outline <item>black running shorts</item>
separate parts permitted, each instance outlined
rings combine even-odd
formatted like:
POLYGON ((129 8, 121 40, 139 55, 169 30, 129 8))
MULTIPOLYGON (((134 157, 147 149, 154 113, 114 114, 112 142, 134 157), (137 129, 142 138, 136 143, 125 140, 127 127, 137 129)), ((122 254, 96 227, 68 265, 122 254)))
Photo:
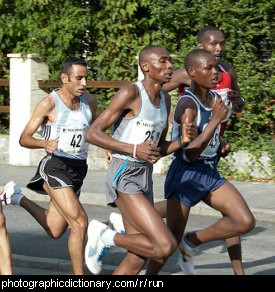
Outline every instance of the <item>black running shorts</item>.
POLYGON ((42 194, 47 194, 43 188, 44 181, 51 187, 55 189, 68 187, 72 187, 76 195, 79 196, 81 187, 86 176, 88 168, 86 160, 71 159, 67 158, 60 157, 48 155, 40 161, 37 171, 35 175, 27 185, 28 188, 42 194))

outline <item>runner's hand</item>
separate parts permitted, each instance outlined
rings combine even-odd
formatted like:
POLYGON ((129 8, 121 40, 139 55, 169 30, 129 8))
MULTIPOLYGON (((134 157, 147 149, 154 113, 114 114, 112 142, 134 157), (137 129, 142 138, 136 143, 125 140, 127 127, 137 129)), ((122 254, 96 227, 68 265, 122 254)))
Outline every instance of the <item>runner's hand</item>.
POLYGON ((243 99, 241 97, 237 91, 233 90, 229 90, 227 94, 228 101, 229 100, 230 100, 232 104, 232 108, 233 112, 241 112, 243 108, 245 103, 243 99))
POLYGON ((137 145, 137 148, 136 153, 137 157, 141 159, 149 162, 153 164, 157 162, 161 157, 160 152, 160 147, 157 147, 157 146, 154 141, 151 140, 137 145))
POLYGON ((231 151, 231 147, 230 143, 229 143, 225 141, 220 137, 221 145, 220 143, 219 156, 222 157, 226 157, 231 151))
POLYGON ((56 150, 58 149, 58 141, 56 140, 49 140, 47 141, 46 142, 45 151, 50 154, 51 154, 56 150))
POLYGON ((109 164, 111 162, 113 157, 112 158, 112 154, 110 150, 104 149, 103 150, 105 158, 109 164))
POLYGON ((192 123, 189 117, 186 117, 185 121, 183 125, 183 132, 182 139, 181 143, 184 144, 188 143, 195 139, 198 134, 197 127, 194 121, 192 123))
POLYGON ((216 120, 219 124, 220 123, 224 120, 227 115, 228 111, 228 109, 224 102, 220 99, 216 99, 216 100, 213 107, 212 116, 212 120, 216 120))

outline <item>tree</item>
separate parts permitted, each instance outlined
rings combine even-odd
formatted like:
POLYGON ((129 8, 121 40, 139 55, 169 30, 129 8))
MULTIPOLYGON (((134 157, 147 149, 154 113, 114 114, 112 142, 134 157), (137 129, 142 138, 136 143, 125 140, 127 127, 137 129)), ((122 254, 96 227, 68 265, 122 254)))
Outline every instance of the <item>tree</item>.
MULTIPOLYGON (((181 67, 185 56, 195 45, 196 35, 199 29, 207 25, 213 25, 223 30, 227 40, 226 60, 234 65, 237 71, 242 94, 247 102, 245 111, 237 117, 232 117, 227 133, 234 149, 249 149, 253 151, 257 149, 274 149, 272 134, 274 135, 274 78, 273 74, 274 60, 274 54, 272 50, 274 40, 273 9, 275 0, 157 0, 153 2, 148 0, 97 0, 63 0, 58 1, 48 0, 0 0, 0 76, 8 76, 8 66, 7 53, 39 53, 51 69, 51 79, 57 79, 60 65, 63 58, 70 55, 83 56, 88 60, 91 68, 91 77, 98 80, 137 80, 137 62, 136 58, 141 48, 149 44, 164 45, 172 54, 176 55, 174 67, 181 67)), ((99 105, 102 109, 108 104, 113 93, 113 92, 96 92, 99 101, 99 105)))
POLYGON ((87 49, 92 49, 87 41, 88 37, 87 31, 90 29, 90 8, 85 1, 65 0, 67 1, 41 0, 17 0, 13 1, 3 0, 0 3, 0 54, 2 69, 1 67, 0 75, 7 75, 8 67, 8 61, 6 55, 9 53, 37 53, 48 63, 52 73, 53 78, 57 78, 57 73, 62 60, 67 56, 71 55, 82 56, 87 49))

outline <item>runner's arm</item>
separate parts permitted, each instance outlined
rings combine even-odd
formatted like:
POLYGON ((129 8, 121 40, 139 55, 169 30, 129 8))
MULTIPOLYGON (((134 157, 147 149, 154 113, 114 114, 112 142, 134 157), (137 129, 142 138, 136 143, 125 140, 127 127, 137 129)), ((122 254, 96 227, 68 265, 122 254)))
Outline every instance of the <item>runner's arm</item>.
MULTIPOLYGON (((204 150, 213 136, 217 127, 225 117, 228 111, 227 107, 226 107, 221 99, 217 99, 214 105, 212 117, 210 121, 202 132, 193 140, 192 140, 184 150, 186 157, 189 161, 193 161, 197 159, 204 150)), ((181 124, 188 119, 193 122, 194 122, 197 116, 197 110, 194 106, 190 106, 192 107, 187 108, 183 114, 181 118, 181 124)))
MULTIPOLYGON (((109 107, 100 114, 100 115, 91 126, 88 131, 86 135, 86 141, 99 147, 129 154, 134 154, 135 145, 122 142, 111 137, 105 133, 108 128, 126 115, 132 113, 132 117, 138 115, 139 105, 139 93, 137 88, 134 83, 119 90, 115 95, 109 107)), ((145 160, 151 163, 155 163, 159 158, 159 149, 153 141, 147 141, 137 145, 136 148, 136 156, 141 159, 145 160)))
POLYGON ((83 94, 86 99, 87 99, 90 109, 92 113, 92 122, 94 122, 97 117, 97 110, 98 104, 97 106, 97 101, 96 97, 92 94, 89 92, 87 91, 83 94))
MULTIPOLYGON (((164 156, 168 155, 172 153, 181 148, 185 148, 191 140, 192 141, 197 135, 197 129, 194 122, 191 121, 187 119, 182 124, 182 135, 177 140, 173 141, 167 141, 166 138, 168 130, 168 126, 169 124, 167 120, 167 124, 166 128, 163 133, 160 141, 161 151, 161 155, 164 156)), ((171 102, 170 95, 168 101, 167 106, 168 110, 167 111, 169 117, 169 113, 171 105, 171 102)), ((183 111, 185 107, 184 103, 189 102, 182 99, 179 103, 180 108, 182 103, 182 109, 183 111)))
POLYGON ((228 93, 228 97, 232 102, 232 108, 233 112, 241 112, 243 109, 245 102, 243 98, 241 96, 240 89, 238 85, 238 80, 236 71, 232 65, 231 64, 227 64, 229 67, 229 73, 232 79, 232 87, 230 91, 228 93))
POLYGON ((163 90, 167 92, 169 92, 180 87, 181 85, 188 86, 189 86, 191 82, 190 78, 187 73, 185 69, 183 68, 184 69, 179 69, 174 72, 172 76, 172 78, 169 82, 164 84, 163 86, 163 90))
POLYGON ((47 122, 49 118, 50 113, 54 110, 55 104, 51 96, 47 96, 40 101, 39 101, 35 108, 31 117, 24 129, 20 137, 19 143, 23 147, 34 149, 42 148, 46 149, 46 151, 50 153, 54 151, 57 147, 57 141, 53 140, 46 141, 46 140, 35 138, 33 136, 34 134, 42 124, 47 122))

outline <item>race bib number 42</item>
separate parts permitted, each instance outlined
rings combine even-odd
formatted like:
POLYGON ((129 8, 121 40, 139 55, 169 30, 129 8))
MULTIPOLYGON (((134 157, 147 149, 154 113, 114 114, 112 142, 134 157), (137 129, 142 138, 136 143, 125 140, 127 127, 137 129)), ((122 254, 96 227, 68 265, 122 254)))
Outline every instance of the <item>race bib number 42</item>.
POLYGON ((83 147, 82 147, 85 141, 85 135, 86 127, 61 127, 60 132, 60 134, 58 144, 58 150, 63 152, 66 153, 80 153, 84 151, 83 147))

